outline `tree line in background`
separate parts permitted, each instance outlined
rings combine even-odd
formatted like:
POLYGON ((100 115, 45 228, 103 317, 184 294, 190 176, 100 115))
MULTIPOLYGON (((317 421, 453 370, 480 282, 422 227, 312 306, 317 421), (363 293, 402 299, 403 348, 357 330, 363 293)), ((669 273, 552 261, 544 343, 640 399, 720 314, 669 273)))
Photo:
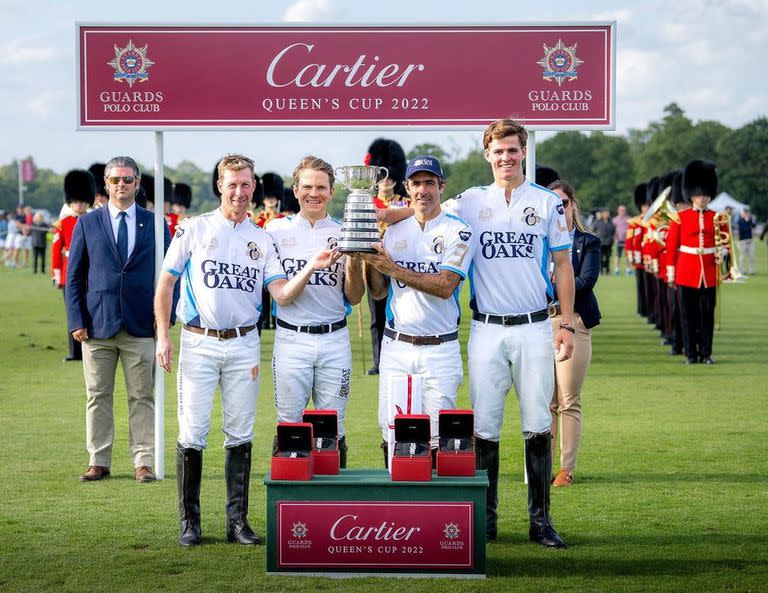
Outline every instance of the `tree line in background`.
MULTIPOLYGON (((571 131, 561 132, 536 145, 537 163, 554 168, 575 187, 584 210, 606 206, 613 211, 622 202, 634 210, 633 191, 636 184, 685 166, 689 160, 700 158, 714 161, 718 167, 721 191, 726 191, 738 200, 749 205, 760 221, 768 217, 768 118, 761 117, 735 130, 715 121, 693 122, 675 102, 664 107, 663 117, 641 130, 632 129, 626 136, 571 131)), ((445 197, 455 196, 465 188, 490 183, 491 175, 481 147, 461 156, 433 143, 415 145, 408 153, 408 157, 428 153, 440 158, 447 178, 445 197)), ((191 161, 183 161, 176 167, 165 166, 166 176, 172 180, 189 184, 193 192, 192 212, 202 212, 217 207, 218 201, 211 189, 211 170, 202 170, 191 161)), ((63 202, 62 190, 64 174, 40 168, 34 182, 28 184, 24 200, 36 208, 47 208, 56 216, 63 202)), ((0 208, 8 210, 18 202, 18 187, 16 163, 0 166, 0 208)), ((340 216, 343 209, 342 200, 333 200, 331 215, 340 216)), ((286 172, 285 179, 288 188, 290 172, 286 172)))

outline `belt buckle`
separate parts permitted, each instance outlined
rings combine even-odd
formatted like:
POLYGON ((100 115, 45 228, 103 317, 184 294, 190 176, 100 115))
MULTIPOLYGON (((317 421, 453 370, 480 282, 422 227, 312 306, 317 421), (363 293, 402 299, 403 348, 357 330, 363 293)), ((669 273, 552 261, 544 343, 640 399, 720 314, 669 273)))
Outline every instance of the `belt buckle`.
POLYGON ((513 315, 505 315, 501 317, 502 323, 503 326, 507 327, 512 326, 518 324, 516 323, 517 319, 517 316, 513 315))

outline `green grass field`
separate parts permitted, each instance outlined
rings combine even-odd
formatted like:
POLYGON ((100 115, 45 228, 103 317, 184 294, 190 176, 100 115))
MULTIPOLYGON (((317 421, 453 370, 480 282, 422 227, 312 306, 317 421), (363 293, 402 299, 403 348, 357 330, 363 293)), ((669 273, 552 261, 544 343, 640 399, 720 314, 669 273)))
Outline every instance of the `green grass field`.
MULTIPOLYGON (((768 311, 765 297, 768 281, 765 245, 760 245, 758 273, 745 284, 722 288, 722 329, 715 335, 714 366, 684 366, 680 357, 669 357, 656 332, 634 314, 634 278, 604 276, 597 285, 604 321, 593 333, 593 361, 583 394, 584 436, 574 487, 552 491, 553 517, 571 547, 563 551, 549 551, 527 542, 526 488, 522 480, 522 445, 516 401, 510 394, 503 437, 499 540, 488 546, 488 580, 421 579, 404 582, 371 578, 343 580, 265 576, 265 547, 247 548, 225 544, 222 434, 217 407, 205 459, 202 493, 204 545, 194 549, 179 549, 174 452, 176 433, 174 376, 167 376, 165 403, 166 481, 150 484, 135 484, 127 447, 125 391, 119 380, 116 396, 117 430, 111 480, 83 485, 76 478, 88 465, 84 444, 84 390, 81 366, 64 362, 66 338, 62 298, 46 278, 26 270, 0 269, 0 464, 4 469, 0 487, 0 591, 110 592, 159 591, 380 591, 387 587, 407 585, 410 593, 440 591, 638 591, 768 591, 768 364, 768 311)), ((353 313, 354 380, 348 415, 349 467, 378 467, 381 463, 376 422, 377 381, 365 375, 353 313)), ((264 360, 254 452, 250 519, 257 532, 265 532, 265 491, 261 480, 266 472, 274 422, 270 368, 271 332, 264 332, 264 360)), ((460 396, 460 406, 468 405, 466 381, 460 396)), ((367 331, 364 350, 371 357, 367 331)))

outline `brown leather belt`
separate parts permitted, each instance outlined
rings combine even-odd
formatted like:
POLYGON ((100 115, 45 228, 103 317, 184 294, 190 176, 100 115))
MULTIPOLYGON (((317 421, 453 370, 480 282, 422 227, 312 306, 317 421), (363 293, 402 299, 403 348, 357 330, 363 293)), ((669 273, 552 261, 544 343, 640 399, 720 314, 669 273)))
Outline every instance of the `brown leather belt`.
POLYGON ((501 325, 506 326, 512 326, 538 322, 545 320, 550 316, 548 309, 544 309, 535 312, 518 315, 512 315, 500 316, 473 312, 472 318, 476 321, 501 325))
POLYGON ((226 329, 211 329, 183 324, 183 328, 191 332, 217 338, 220 340, 225 340, 244 336, 252 331, 256 329, 256 325, 244 326, 245 327, 226 329))
POLYGON ((458 331, 453 332, 448 334, 428 336, 416 336, 404 334, 387 327, 384 330, 384 335, 392 339, 409 343, 416 346, 427 345, 437 345, 448 342, 453 341, 458 339, 458 331))
POLYGON ((560 305, 559 304, 555 305, 554 304, 550 304, 548 308, 550 317, 554 317, 558 316, 562 314, 560 305))

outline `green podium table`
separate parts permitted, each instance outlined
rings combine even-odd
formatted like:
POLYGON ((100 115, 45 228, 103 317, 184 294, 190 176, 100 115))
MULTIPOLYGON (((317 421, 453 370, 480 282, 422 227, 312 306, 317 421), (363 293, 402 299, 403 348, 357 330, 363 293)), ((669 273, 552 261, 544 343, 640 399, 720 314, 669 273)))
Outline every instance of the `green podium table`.
POLYGON ((439 477, 433 474, 433 480, 426 482, 393 482, 386 470, 343 470, 335 476, 316 476, 310 481, 273 481, 268 473, 264 480, 267 490, 267 574, 309 574, 323 576, 377 575, 382 576, 404 575, 469 577, 484 578, 486 569, 485 534, 486 492, 488 485, 486 472, 480 469, 474 477, 439 477))

